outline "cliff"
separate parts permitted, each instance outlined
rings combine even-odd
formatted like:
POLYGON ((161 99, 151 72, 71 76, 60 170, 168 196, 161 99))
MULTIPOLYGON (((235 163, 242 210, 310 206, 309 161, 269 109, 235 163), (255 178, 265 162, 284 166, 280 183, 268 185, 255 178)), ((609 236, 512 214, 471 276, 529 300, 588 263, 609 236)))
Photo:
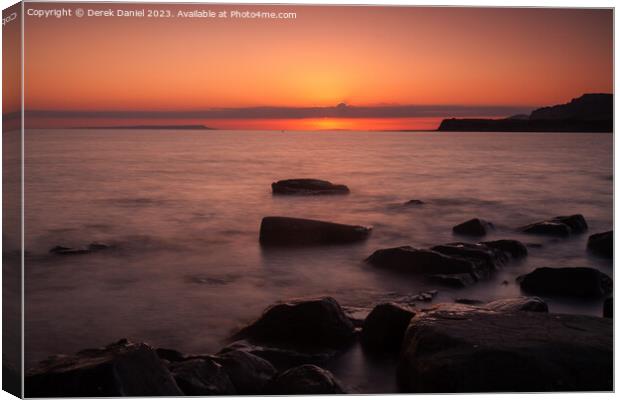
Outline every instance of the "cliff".
POLYGON ((540 108, 533 111, 528 117, 497 119, 459 119, 453 118, 443 120, 438 129, 440 131, 486 131, 509 132, 613 132, 613 94, 585 94, 581 97, 571 100, 569 103, 540 108))

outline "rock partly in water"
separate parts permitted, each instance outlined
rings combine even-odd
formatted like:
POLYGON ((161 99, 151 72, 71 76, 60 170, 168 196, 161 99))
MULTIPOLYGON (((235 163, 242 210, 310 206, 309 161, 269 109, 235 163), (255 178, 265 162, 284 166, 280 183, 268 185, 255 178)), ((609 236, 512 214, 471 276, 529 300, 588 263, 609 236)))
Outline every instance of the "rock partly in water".
POLYGON ((417 249, 410 246, 403 246, 399 247, 382 249, 376 251, 365 260, 376 267, 407 273, 418 274, 443 274, 472 273, 474 268, 471 262, 467 260, 451 257, 432 250, 424 249, 417 249))
POLYGON ((603 306, 603 317, 608 318, 613 318, 613 297, 609 297, 605 299, 603 306))
POLYGON ((612 321, 603 318, 575 315, 562 315, 534 312, 499 312, 471 306, 450 304, 440 306, 428 312, 417 314, 411 321, 406 333, 397 371, 398 383, 401 390, 405 392, 454 393, 481 392, 608 391, 613 390, 613 344, 612 321))
POLYGON ((361 241, 367 239, 370 234, 372 229, 368 227, 341 224, 315 220, 284 217, 264 217, 261 223, 259 240, 263 246, 313 245, 343 244, 361 241))
POLYGON ((415 206, 424 205, 425 203, 424 201, 416 199, 413 199, 408 201, 403 204, 405 206, 415 206))
POLYGON ((481 244, 493 249, 499 250, 510 255, 514 259, 518 259, 526 257, 528 253, 527 247, 521 242, 516 240, 504 239, 499 240, 481 242, 481 244))
POLYGON ((584 217, 580 214, 576 214, 569 216, 559 216, 552 219, 538 222, 522 227, 519 230, 525 233, 566 237, 572 234, 578 234, 587 231, 588 227, 584 217))
POLYGON ((288 179, 272 183, 272 191, 274 194, 291 195, 322 195, 345 194, 350 193, 349 189, 346 185, 338 184, 333 184, 329 181, 314 179, 288 179))
POLYGON ((519 276, 517 280, 523 291, 537 295, 550 296, 595 297, 600 297, 610 293, 613 289, 613 283, 611 278, 605 274, 595 269, 586 267, 573 267, 555 268, 545 267, 543 268, 538 268, 527 274, 519 276))
POLYGON ((235 339, 246 339, 253 343, 273 345, 278 347, 289 348, 304 352, 320 351, 324 349, 340 349, 351 343, 354 338, 354 329, 353 325, 336 300, 330 297, 325 297, 316 299, 301 299, 273 305, 266 309, 260 318, 234 335, 235 339))
POLYGON ((25 380, 25 396, 30 397, 108 397, 131 396, 179 396, 183 395, 169 371, 152 347, 143 343, 132 343, 124 339, 104 348, 83 350, 73 356, 57 356, 49 358, 28 373, 25 380))
POLYGON ((185 395, 192 396, 221 395, 232 395, 236 394, 235 388, 221 365, 213 360, 206 358, 195 358, 171 364, 169 368, 177 384, 181 389, 185 395))
POLYGON ((405 273, 418 274, 424 274, 431 280, 452 287, 463 287, 482 279, 486 278, 510 259, 523 257, 527 252, 524 245, 518 241, 508 240, 499 240, 491 242, 474 244, 458 242, 435 246, 430 249, 417 249, 410 246, 405 246, 376 250, 366 261, 376 267, 405 273))
POLYGON ((485 304, 483 307, 491 310, 505 312, 527 311, 538 312, 548 312, 548 306, 543 300, 537 297, 518 297, 516 298, 500 299, 485 304))
POLYGON ((99 251, 105 250, 110 248, 112 246, 99 242, 92 242, 87 247, 77 248, 67 247, 58 245, 50 249, 49 253, 61 255, 77 255, 86 254, 99 251))
POLYGON ((365 320, 363 326, 361 334, 361 341, 365 349, 376 352, 394 352, 399 350, 406 330, 410 320, 415 314, 411 309, 392 303, 385 303, 375 306, 365 320))
POLYGON ((488 232, 494 228, 492 223, 478 218, 474 218, 453 227, 453 232, 457 234, 471 236, 485 236, 488 232))
POLYGON ((266 386, 276 374, 277 372, 271 363, 262 358, 247 352, 239 350, 233 350, 218 354, 216 359, 219 364, 221 364, 236 390, 237 394, 242 395, 257 395, 262 394, 266 386))
POLYGON ((340 384, 329 371, 323 369, 315 365, 310 365, 306 364, 286 370, 274 378, 267 390, 267 394, 276 395, 308 395, 331 394, 344 394, 345 391, 340 384))
POLYGON ((605 257, 609 258, 613 258, 613 231, 604 232, 595 234, 589 236, 587 246, 588 250, 595 254, 605 257))

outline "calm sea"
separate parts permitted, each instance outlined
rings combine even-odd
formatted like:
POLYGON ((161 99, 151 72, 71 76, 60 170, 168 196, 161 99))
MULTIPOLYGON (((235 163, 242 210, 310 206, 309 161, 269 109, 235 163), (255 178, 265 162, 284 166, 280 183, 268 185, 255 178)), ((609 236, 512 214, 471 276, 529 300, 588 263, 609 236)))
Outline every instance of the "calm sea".
MULTIPOLYGON (((613 228, 612 134, 597 134, 290 132, 92 130, 30 130, 26 132, 26 333, 26 365, 55 353, 69 353, 128 337, 187 352, 217 352, 232 331, 257 317, 268 304, 293 297, 331 295, 352 312, 384 300, 398 300, 428 289, 440 290, 434 303, 462 297, 488 300, 521 295, 514 278, 539 266, 590 266, 612 275, 612 262, 586 255, 587 235, 558 239, 516 234, 517 226, 558 215, 580 213, 587 219, 591 234, 613 228), (498 229, 488 239, 513 238, 543 246, 530 249, 530 256, 522 263, 508 265, 491 279, 462 290, 434 286, 416 278, 378 271, 362 261, 377 248, 405 245, 424 247, 463 239, 452 235, 451 227, 474 216, 492 221, 498 229), (260 249, 257 236, 261 218, 272 214, 373 226, 372 238, 361 244, 294 249, 260 249), (269 186, 275 180, 301 177, 321 178, 350 186, 351 195, 327 197, 275 197, 269 186), (116 246, 114 250, 79 256, 54 256, 47 252, 55 245, 82 247, 95 240, 116 246), (402 207, 410 198, 425 201, 423 206, 402 207)), ((368 383, 377 371, 392 372, 365 360, 357 349, 331 367, 354 391, 388 391, 392 382, 368 383)), ((573 303, 549 299, 550 311, 601 315, 601 301, 573 303)))

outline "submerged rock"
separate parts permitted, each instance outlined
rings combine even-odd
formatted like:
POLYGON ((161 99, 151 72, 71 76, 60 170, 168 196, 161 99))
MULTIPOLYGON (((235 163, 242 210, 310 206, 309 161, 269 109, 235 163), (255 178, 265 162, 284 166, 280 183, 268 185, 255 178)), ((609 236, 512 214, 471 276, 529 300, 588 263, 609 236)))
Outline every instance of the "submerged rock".
POLYGON ((192 396, 221 395, 232 395, 236 394, 235 388, 221 365, 213 360, 206 358, 193 358, 181 362, 173 363, 169 367, 176 382, 185 395, 192 396))
POLYGON ((588 227, 584 217, 580 214, 577 214, 569 216, 559 216, 552 219, 533 223, 520 228, 519 230, 525 233, 548 235, 555 236, 568 236, 572 234, 578 234, 587 231, 588 227))
POLYGON ((603 317, 608 318, 613 318, 613 297, 609 297, 605 299, 603 306, 603 317))
POLYGON ((262 394, 266 386, 276 374, 277 372, 271 363, 262 358, 247 352, 239 350, 233 350, 218 354, 216 360, 221 364, 236 390, 237 394, 242 395, 255 395, 262 394))
POLYGON ((548 312, 548 305, 541 299, 537 297, 519 297, 515 298, 501 299, 484 304, 483 307, 491 310, 505 312, 525 311, 540 312, 548 312))
POLYGON ((416 314, 411 310, 393 303, 384 303, 375 306, 365 320, 363 326, 361 334, 361 340, 365 349, 378 352, 391 352, 399 350, 406 330, 410 320, 416 314))
POLYGON ((493 230, 493 224, 487 221, 478 218, 474 218, 453 227, 453 232, 458 234, 472 236, 483 236, 487 234, 489 230, 493 230))
POLYGON ((605 274, 593 268, 581 267, 575 267, 553 268, 545 267, 543 268, 538 268, 527 274, 519 276, 517 280, 523 291, 539 295, 552 295, 582 297, 600 297, 610 293, 613 289, 613 283, 611 278, 605 274))
POLYGON ((441 305, 428 312, 417 314, 411 321, 406 333, 397 371, 398 383, 401 390, 405 392, 454 393, 477 392, 601 391, 610 391, 613 387, 613 346, 612 321, 602 318, 577 315, 563 315, 534 312, 500 312, 464 305, 441 305))
POLYGON ((587 247, 589 251, 598 255, 609 258, 613 258, 613 231, 604 232, 591 235, 588 239, 587 247))
POLYGON ((323 369, 315 365, 308 365, 308 364, 292 368, 283 372, 274 378, 273 382, 269 386, 267 390, 267 394, 278 395, 294 394, 303 395, 336 394, 344 394, 345 392, 340 384, 329 371, 323 369))
POLYGON ((153 348, 143 343, 131 343, 125 339, 102 348, 84 350, 72 356, 63 355, 52 357, 44 361, 37 367, 29 371, 25 379, 25 396, 30 397, 108 397, 131 396, 179 396, 183 395, 171 374, 153 348))
POLYGON ((314 179, 288 179, 272 183, 272 191, 274 194, 293 195, 320 195, 343 194, 347 194, 350 192, 348 187, 346 185, 338 184, 333 184, 329 181, 314 179))
POLYGON ((352 225, 348 225, 322 221, 306 219, 283 217, 264 217, 261 223, 259 240, 262 245, 284 246, 289 245, 318 245, 341 244, 361 241, 367 239, 371 232, 371 228, 367 227, 352 225))
POLYGON ((292 348, 299 351, 306 352, 320 351, 322 349, 339 349, 351 343, 354 338, 354 326, 335 299, 328 297, 323 298, 294 300, 288 302, 275 304, 266 309, 260 318, 234 335, 235 339, 246 339, 252 343, 273 345, 284 348, 292 348))
POLYGON ((442 285, 447 287, 458 288, 463 288, 469 286, 473 284, 477 281, 473 274, 467 273, 463 273, 459 274, 436 274, 428 275, 427 278, 431 281, 442 285))

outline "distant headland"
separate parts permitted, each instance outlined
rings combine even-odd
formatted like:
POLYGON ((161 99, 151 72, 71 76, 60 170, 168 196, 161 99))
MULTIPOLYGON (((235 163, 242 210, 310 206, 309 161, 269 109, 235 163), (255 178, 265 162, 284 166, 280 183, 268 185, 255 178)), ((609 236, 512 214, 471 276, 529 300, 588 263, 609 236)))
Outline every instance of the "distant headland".
POLYGON ((540 108, 535 110, 529 115, 518 115, 501 119, 462 119, 452 118, 443 120, 437 131, 463 131, 524 132, 613 132, 613 94, 597 93, 595 94, 585 94, 580 97, 573 99, 568 103, 540 108))

